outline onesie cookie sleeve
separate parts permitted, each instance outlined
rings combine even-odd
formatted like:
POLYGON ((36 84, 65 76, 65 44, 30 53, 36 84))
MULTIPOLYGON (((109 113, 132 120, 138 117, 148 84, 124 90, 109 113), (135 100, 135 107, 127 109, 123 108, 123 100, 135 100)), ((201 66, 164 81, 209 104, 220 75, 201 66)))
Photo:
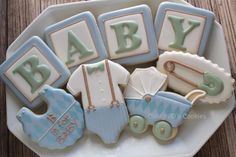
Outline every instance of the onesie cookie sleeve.
POLYGON ((67 88, 69 92, 73 95, 77 95, 81 92, 83 87, 82 87, 84 83, 83 77, 82 66, 79 66, 72 74, 67 84, 67 88))
POLYGON ((127 84, 129 80, 130 74, 125 68, 120 65, 120 64, 109 61, 109 65, 111 68, 111 70, 112 78, 116 80, 118 84, 122 84, 125 85, 127 84))

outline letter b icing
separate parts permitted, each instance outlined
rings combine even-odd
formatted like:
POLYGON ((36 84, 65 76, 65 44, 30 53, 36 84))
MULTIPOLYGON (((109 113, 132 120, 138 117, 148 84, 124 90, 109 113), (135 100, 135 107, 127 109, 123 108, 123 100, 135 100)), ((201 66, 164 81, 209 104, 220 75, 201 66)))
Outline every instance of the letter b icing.
POLYGON ((140 37, 137 33, 138 29, 138 24, 134 21, 123 21, 111 25, 110 27, 113 29, 114 29, 116 35, 118 48, 115 52, 116 53, 121 53, 131 51, 136 49, 141 45, 142 41, 140 37), (131 44, 128 44, 128 41, 129 39, 131 44), (127 30, 127 31, 125 30, 126 28, 127 30))
POLYGON ((30 57, 21 64, 14 69, 13 74, 15 74, 17 73, 30 85, 31 89, 31 93, 34 93, 49 77, 51 73, 50 70, 47 65, 43 64, 39 64, 39 59, 37 56, 33 55, 30 57), (41 77, 40 79, 35 76, 36 72, 38 75, 39 73, 41 77), (30 67, 31 68, 26 67, 28 64, 30 67))

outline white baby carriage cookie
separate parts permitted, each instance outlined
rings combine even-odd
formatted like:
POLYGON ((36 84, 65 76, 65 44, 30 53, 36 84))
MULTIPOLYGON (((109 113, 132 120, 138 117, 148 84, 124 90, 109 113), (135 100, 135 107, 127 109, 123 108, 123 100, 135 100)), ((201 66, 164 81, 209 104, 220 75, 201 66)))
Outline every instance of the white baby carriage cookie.
POLYGON ((159 59, 157 63, 157 68, 162 72, 168 75, 168 87, 184 95, 191 91, 195 89, 200 89, 206 91, 207 95, 203 98, 199 100, 205 103, 218 103, 226 101, 232 95, 233 89, 234 80, 229 73, 226 73, 224 69, 219 67, 218 65, 213 63, 209 60, 207 60, 203 57, 199 57, 199 56, 187 53, 171 51, 173 52, 170 52, 167 51, 161 55, 160 55, 159 59))
POLYGON ((143 98, 143 94, 148 92, 149 94, 154 95, 157 91, 161 90, 165 90, 167 86, 167 75, 164 74, 160 72, 154 67, 151 67, 147 68, 136 68, 130 77, 129 81, 124 93, 125 97, 134 98, 143 98))
POLYGON ((24 132, 35 142, 41 146, 50 149, 62 149, 69 146, 74 144, 76 141, 82 137, 84 130, 84 114, 82 109, 80 103, 75 100, 72 95, 68 94, 64 90, 51 87, 51 86, 46 85, 39 91, 39 96, 48 104, 48 108, 47 112, 41 115, 34 114, 32 111, 25 107, 22 108, 17 114, 17 118, 22 124, 24 132))
POLYGON ((178 128, 181 125, 188 114, 191 108, 193 103, 199 98, 205 95, 205 92, 200 90, 195 90, 191 92, 185 97, 179 95, 174 93, 169 92, 159 91, 164 84, 166 80, 166 75, 160 73, 159 71, 152 68, 145 69, 138 69, 134 71, 130 78, 129 82, 125 91, 125 98, 128 108, 130 115, 129 126, 131 131, 135 133, 142 133, 146 131, 149 125, 153 125, 153 133, 156 138, 162 141, 168 141, 172 139, 176 136, 178 128), (155 82, 153 82, 154 79, 158 80, 155 82))
POLYGON ((111 144, 116 143, 120 133, 123 129, 128 123, 128 113, 122 93, 119 87, 119 84, 127 84, 130 75, 128 71, 120 65, 111 61, 107 60, 102 61, 97 63, 91 64, 86 64, 79 66, 72 75, 67 85, 67 89, 74 95, 78 95, 81 91, 82 95, 83 106, 85 111, 85 121, 87 129, 92 132, 98 135, 102 139, 105 144, 111 144))

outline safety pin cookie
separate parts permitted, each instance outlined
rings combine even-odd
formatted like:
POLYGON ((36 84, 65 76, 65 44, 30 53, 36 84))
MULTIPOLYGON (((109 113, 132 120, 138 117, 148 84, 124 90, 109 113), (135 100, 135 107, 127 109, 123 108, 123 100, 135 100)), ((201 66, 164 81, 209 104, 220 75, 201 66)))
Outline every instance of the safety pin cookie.
POLYGON ((168 75, 168 87, 184 95, 189 92, 195 89, 200 89, 206 91, 207 95, 200 100, 204 103, 218 103, 226 101, 232 95, 233 89, 234 80, 229 73, 226 73, 224 69, 219 67, 218 65, 213 63, 209 60, 207 60, 203 57, 199 57, 199 56, 181 52, 174 52, 176 51, 168 52, 167 51, 159 57, 157 64, 157 68, 162 72, 168 75))
POLYGON ((21 123, 23 127, 24 132, 31 138, 31 140, 37 143, 42 147, 50 149, 62 149, 71 145, 75 143, 77 139, 81 138, 83 134, 84 128, 84 115, 80 103, 75 100, 72 95, 67 93, 61 89, 57 89, 47 85, 45 85, 39 92, 40 97, 48 104, 48 109, 46 113, 42 115, 38 115, 33 113, 32 111, 27 108, 23 107, 17 114, 17 118, 21 123))
POLYGON ((170 92, 158 91, 164 89, 166 83, 167 77, 166 75, 161 73, 154 67, 144 69, 137 69, 131 74, 130 79, 124 94, 128 109, 130 114, 129 127, 131 131, 137 134, 144 133, 147 129, 149 125, 153 126, 152 130, 154 135, 158 140, 163 141, 168 141, 176 137, 178 131, 178 127, 183 123, 191 108, 195 101, 205 95, 205 92, 201 90, 195 90, 191 92, 184 97, 180 95, 170 92))

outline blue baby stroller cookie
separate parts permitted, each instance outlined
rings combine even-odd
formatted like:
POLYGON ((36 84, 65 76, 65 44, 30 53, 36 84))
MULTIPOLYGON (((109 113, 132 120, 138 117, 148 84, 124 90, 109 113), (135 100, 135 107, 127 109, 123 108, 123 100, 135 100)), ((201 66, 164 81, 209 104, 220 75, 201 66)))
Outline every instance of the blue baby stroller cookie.
POLYGON ((144 133, 147 129, 149 125, 153 126, 152 132, 156 138, 162 141, 168 141, 172 139, 177 135, 178 127, 183 123, 191 108, 195 101, 200 98, 206 94, 204 91, 199 90, 195 90, 191 92, 184 97, 175 93, 170 92, 160 91, 165 84, 166 78, 164 74, 162 74, 153 67, 152 68, 142 69, 136 69, 131 76, 127 87, 125 91, 125 98, 130 115, 129 126, 131 131, 135 133, 144 133), (156 80, 154 82, 151 80, 156 80))

